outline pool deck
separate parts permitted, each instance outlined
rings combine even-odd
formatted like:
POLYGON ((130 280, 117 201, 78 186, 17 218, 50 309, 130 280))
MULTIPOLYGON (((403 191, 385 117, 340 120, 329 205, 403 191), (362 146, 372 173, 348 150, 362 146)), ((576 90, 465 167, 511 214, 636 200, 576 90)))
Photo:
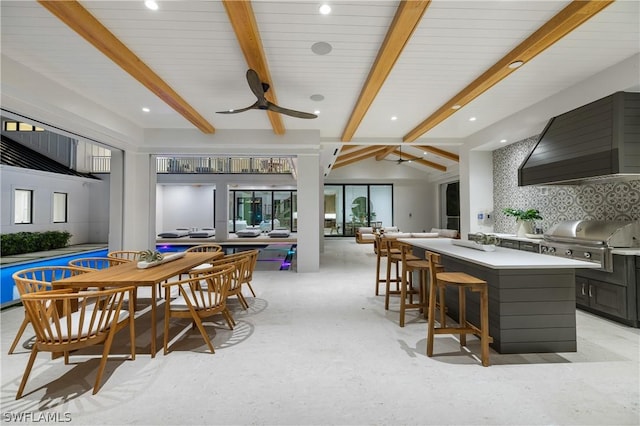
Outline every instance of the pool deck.
POLYGON ((97 243, 95 244, 85 244, 73 245, 55 250, 43 251, 7 256, 0 256, 0 266, 5 266, 16 263, 33 261, 38 259, 69 255, 89 251, 105 249, 108 247, 107 243, 97 243))

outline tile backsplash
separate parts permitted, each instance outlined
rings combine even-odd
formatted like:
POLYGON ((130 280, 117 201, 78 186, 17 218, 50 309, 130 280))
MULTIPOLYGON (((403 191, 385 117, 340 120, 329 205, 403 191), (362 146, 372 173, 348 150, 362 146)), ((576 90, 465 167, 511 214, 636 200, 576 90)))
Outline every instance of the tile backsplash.
POLYGON ((534 136, 494 151, 493 155, 494 197, 494 231, 498 233, 513 233, 515 229, 514 219, 503 214, 502 209, 509 207, 519 209, 538 208, 543 219, 536 222, 536 226, 541 226, 545 231, 558 221, 591 219, 602 220, 640 220, 640 180, 612 183, 591 183, 578 185, 518 186, 517 172, 518 168, 535 145, 539 136, 534 136))

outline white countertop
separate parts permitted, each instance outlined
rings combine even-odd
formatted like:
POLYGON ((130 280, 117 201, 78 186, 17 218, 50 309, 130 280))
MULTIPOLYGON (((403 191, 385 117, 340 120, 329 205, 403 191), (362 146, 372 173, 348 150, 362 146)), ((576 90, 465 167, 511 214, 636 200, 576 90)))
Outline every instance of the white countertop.
POLYGON ((464 260, 487 267, 497 269, 545 269, 588 268, 595 269, 601 266, 594 263, 535 253, 498 247, 493 251, 488 252, 460 246, 453 245, 450 238, 407 238, 398 240, 405 242, 417 247, 433 251, 456 258, 464 260))

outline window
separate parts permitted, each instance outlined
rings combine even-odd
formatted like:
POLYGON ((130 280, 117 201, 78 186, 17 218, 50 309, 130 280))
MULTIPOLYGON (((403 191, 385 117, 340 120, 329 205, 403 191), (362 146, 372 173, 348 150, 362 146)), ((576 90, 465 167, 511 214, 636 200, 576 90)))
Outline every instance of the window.
POLYGON ((33 194, 33 190, 16 189, 14 193, 15 204, 14 213, 14 223, 19 224, 32 224, 32 214, 33 194))
POLYGON ((67 193, 53 192, 53 223, 67 223, 67 193))
POLYGON ((4 121, 4 130, 8 132, 21 131, 19 132, 30 131, 36 131, 41 132, 45 129, 30 124, 21 122, 13 121, 4 121))

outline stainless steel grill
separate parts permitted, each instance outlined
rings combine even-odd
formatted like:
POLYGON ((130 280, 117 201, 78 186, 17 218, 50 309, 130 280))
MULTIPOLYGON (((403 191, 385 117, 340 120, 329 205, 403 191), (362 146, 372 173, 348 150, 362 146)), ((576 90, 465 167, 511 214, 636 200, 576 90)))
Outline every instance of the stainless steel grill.
POLYGON ((541 245, 541 253, 598 263, 602 269, 611 272, 613 267, 612 249, 617 248, 625 248, 640 247, 640 221, 613 221, 579 220, 577 221, 565 221, 555 224, 544 235, 544 239, 541 245))

